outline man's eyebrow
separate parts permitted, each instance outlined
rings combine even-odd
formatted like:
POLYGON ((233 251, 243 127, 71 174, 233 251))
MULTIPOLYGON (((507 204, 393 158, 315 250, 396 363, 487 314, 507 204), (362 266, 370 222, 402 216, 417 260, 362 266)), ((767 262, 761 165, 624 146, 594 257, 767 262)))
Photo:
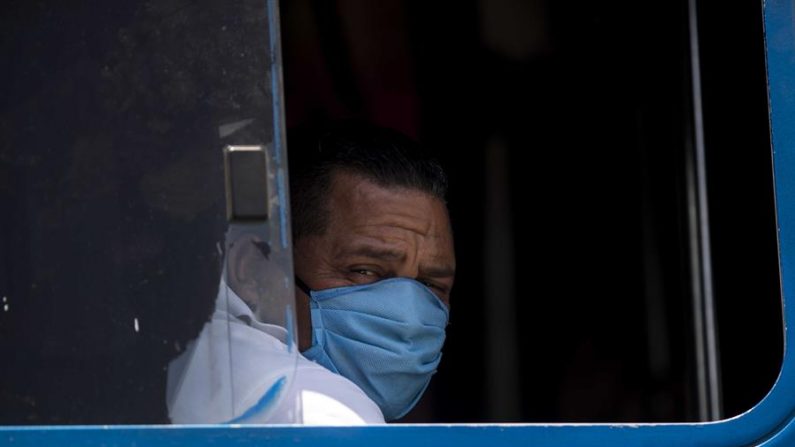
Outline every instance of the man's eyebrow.
POLYGON ((455 277, 455 268, 451 266, 441 265, 436 266, 420 266, 420 274, 427 277, 440 278, 455 277))
POLYGON ((382 247, 377 247, 370 245, 359 245, 346 250, 342 254, 345 256, 360 256, 390 261, 403 261, 406 257, 406 253, 400 250, 382 247))
MULTIPOLYGON (((357 245, 341 253, 342 256, 359 256, 388 261, 403 262, 406 258, 406 254, 404 251, 387 247, 379 247, 372 245, 357 245)), ((420 274, 425 277, 438 278, 446 278, 455 276, 455 269, 452 265, 430 265, 420 266, 420 274)))

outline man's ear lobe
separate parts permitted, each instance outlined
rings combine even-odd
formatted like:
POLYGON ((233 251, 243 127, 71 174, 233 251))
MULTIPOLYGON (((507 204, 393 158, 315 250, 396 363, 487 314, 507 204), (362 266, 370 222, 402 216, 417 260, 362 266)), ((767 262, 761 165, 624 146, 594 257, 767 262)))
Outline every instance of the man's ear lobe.
POLYGON ((256 246, 257 241, 255 237, 251 235, 245 235, 238 238, 230 244, 228 248, 227 265, 227 280, 234 289, 239 288, 255 279, 252 277, 255 270, 255 266, 261 256, 256 246))

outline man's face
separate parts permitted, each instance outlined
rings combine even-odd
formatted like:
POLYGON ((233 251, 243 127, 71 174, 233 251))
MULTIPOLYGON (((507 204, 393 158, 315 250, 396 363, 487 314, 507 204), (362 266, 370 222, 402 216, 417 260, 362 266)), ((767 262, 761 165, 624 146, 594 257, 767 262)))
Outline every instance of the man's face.
MULTIPOLYGON (((454 282, 455 260, 451 228, 446 207, 441 200, 418 190, 399 188, 384 188, 358 175, 339 172, 333 175, 327 205, 330 215, 326 231, 321 235, 304 236, 295 242, 295 274, 314 290, 370 283, 383 279, 395 277, 412 278, 426 285, 449 307, 449 295, 454 282)), ((299 291, 297 295, 298 305, 299 346, 302 351, 311 346, 311 326, 307 296, 299 291)))

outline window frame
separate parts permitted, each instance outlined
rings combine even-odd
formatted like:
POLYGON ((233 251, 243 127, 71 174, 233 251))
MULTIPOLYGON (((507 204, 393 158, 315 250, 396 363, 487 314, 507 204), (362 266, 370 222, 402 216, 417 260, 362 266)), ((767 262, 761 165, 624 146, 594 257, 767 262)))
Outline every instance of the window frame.
MULTIPOLYGON (((691 445, 732 446, 753 445, 795 445, 795 355, 791 351, 795 338, 787 323, 795 320, 795 302, 795 157, 795 0, 766 0, 763 6, 774 175, 785 345, 782 367, 778 380, 765 398, 749 411, 730 419, 704 423, 628 424, 471 424, 391 425, 352 427, 249 426, 231 425, 164 426, 0 426, 0 445, 167 445, 188 444, 196 446, 224 444, 285 446, 296 444, 334 446, 368 445, 393 446, 418 444, 430 445, 481 446, 524 445, 530 442, 536 446, 621 445, 670 445, 681 442, 691 445)), ((268 0, 270 30, 278 30, 278 14, 276 0, 268 0)), ((274 95, 274 116, 280 117, 283 112, 279 95, 274 95)), ((276 123, 277 135, 282 124, 276 123)), ((279 72, 273 81, 280 82, 279 72)), ((277 137, 275 145, 282 145, 277 137)), ((281 64, 274 63, 275 71, 281 64)))

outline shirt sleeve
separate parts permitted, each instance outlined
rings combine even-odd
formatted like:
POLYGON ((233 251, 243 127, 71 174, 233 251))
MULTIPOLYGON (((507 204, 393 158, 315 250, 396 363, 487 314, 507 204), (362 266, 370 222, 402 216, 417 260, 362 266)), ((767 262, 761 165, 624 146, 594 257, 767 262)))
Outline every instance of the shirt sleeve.
POLYGON ((350 425, 385 424, 384 419, 379 407, 357 386, 349 380, 326 369, 301 357, 294 382, 296 393, 300 400, 303 425, 350 425))
POLYGON ((296 359, 295 354, 288 354, 283 343, 271 335, 234 319, 228 325, 226 318, 215 318, 203 328, 199 337, 180 358, 176 359, 169 367, 168 392, 169 415, 173 423, 227 423, 330 425, 357 425, 385 423, 380 409, 363 391, 350 381, 301 356, 296 359), (287 379, 283 393, 273 405, 260 407, 259 403, 282 377, 287 379), (235 402, 234 409, 230 408, 230 402, 235 402), (238 420, 244 414, 244 420, 238 420))

